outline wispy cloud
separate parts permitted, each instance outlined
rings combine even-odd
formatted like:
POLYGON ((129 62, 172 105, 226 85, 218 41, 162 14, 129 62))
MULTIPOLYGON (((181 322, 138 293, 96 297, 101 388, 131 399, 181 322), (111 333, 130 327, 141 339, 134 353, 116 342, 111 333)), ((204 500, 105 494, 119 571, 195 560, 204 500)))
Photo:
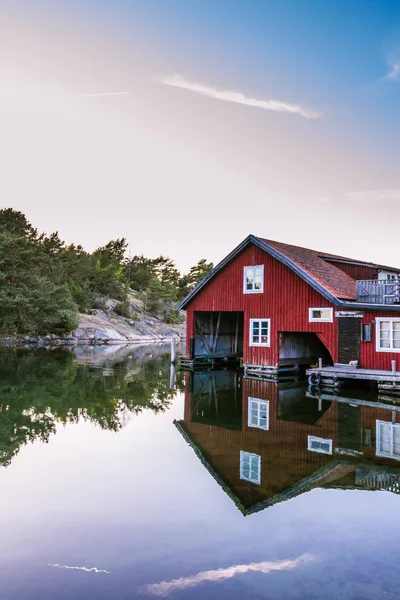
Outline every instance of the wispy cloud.
POLYGON ((346 198, 358 202, 376 202, 388 200, 400 200, 400 189, 392 189, 389 188, 385 189, 361 190, 346 193, 346 198))
POLYGON ((387 74, 382 78, 385 80, 400 80, 400 48, 397 44, 392 50, 388 56, 387 60, 388 66, 388 70, 387 74))
POLYGON ((143 591, 154 596, 166 596, 173 591, 180 590, 196 586, 203 583, 213 583, 232 578, 232 577, 250 572, 260 572, 266 574, 276 571, 287 570, 292 570, 307 562, 314 559, 312 556, 306 554, 294 559, 290 559, 279 561, 273 561, 236 565, 223 569, 213 570, 200 572, 195 575, 166 582, 166 581, 146 586, 143 591))
POLYGON ((65 97, 70 98, 88 98, 94 97, 113 96, 127 95, 127 94, 131 93, 127 91, 121 91, 119 92, 108 92, 92 93, 88 93, 72 94, 65 97))
POLYGON ((272 99, 266 100, 249 97, 240 92, 227 90, 222 90, 203 84, 189 81, 177 74, 164 77, 158 80, 163 84, 188 90, 211 98, 272 111, 291 113, 296 114, 309 119, 318 118, 321 114, 296 104, 289 103, 272 99))
POLYGON ((48 566, 61 569, 73 570, 86 571, 84 572, 104 573, 109 574, 112 572, 105 570, 96 568, 96 567, 89 568, 87 567, 72 566, 56 564, 49 564, 48 566))
POLYGON ((384 79, 393 80, 400 78, 400 62, 393 63, 395 64, 390 65, 391 69, 385 76, 384 79))

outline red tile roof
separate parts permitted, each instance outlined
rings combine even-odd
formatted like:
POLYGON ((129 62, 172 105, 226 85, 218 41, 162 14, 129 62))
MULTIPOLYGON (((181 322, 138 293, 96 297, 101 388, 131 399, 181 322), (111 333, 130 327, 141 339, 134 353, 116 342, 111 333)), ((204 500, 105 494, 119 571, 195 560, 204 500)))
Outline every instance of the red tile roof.
POLYGON ((221 261, 179 304, 179 308, 185 308, 202 288, 231 260, 250 243, 254 243, 267 252, 269 251, 276 258, 284 263, 323 295, 335 303, 335 297, 339 301, 356 301, 356 281, 346 273, 334 265, 331 261, 344 261, 358 265, 372 267, 379 269, 393 271, 400 273, 400 269, 394 268, 310 249, 249 235, 246 239, 221 261))
POLYGON ((341 299, 352 300, 356 300, 356 284, 354 279, 328 261, 322 259, 323 256, 354 262, 360 262, 343 257, 283 243, 262 238, 258 238, 263 242, 276 250, 293 262, 337 298, 341 299))

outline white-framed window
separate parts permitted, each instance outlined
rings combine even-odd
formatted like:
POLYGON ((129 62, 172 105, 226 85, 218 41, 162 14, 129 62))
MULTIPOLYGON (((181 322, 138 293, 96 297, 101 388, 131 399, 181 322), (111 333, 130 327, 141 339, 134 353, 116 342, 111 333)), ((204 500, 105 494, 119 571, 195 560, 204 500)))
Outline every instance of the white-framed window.
POLYGON ((265 430, 269 430, 269 401, 251 397, 248 397, 248 426, 265 430))
POLYGON ((309 308, 309 322, 333 322, 333 308, 319 307, 317 308, 309 308))
POLYGON ((378 274, 378 280, 395 281, 396 281, 400 278, 399 274, 391 272, 385 271, 380 271, 378 274))
POLYGON ((263 293, 264 281, 264 265, 257 265, 255 266, 245 266, 244 270, 243 293, 263 293))
POLYGON ((400 424, 394 424, 386 421, 376 420, 376 456, 378 456, 400 460, 400 424))
POLYGON ((248 481, 259 485, 261 482, 261 456, 251 453, 243 451, 240 451, 240 479, 248 481))
POLYGON ((389 319, 385 318, 376 318, 376 350, 380 352, 400 352, 400 318, 393 318, 389 319))
POLYGON ((270 346, 270 319, 250 319, 250 346, 270 346))
POLYGON ((322 438, 316 436, 308 435, 308 444, 307 449, 310 451, 327 454, 332 455, 332 439, 328 439, 322 438))

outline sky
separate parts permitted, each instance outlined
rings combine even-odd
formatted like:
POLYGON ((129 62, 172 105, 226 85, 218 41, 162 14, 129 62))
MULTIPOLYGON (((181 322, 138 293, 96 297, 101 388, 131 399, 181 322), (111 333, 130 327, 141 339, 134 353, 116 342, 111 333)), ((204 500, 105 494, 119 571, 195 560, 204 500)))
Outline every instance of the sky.
POLYGON ((130 254, 169 255, 183 272, 203 257, 217 263, 249 234, 388 265, 400 266, 400 4, 399 0, 201 0, 0 0, 0 205, 23 211, 40 231, 57 231, 65 241, 83 244, 89 251, 117 237, 127 237, 130 254))

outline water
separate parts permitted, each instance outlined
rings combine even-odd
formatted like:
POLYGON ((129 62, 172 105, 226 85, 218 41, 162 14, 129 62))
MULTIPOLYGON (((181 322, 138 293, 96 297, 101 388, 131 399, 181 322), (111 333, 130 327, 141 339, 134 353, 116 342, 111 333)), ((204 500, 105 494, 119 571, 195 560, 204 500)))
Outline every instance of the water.
POLYGON ((318 397, 297 384, 277 384, 245 380, 231 372, 177 374, 174 390, 170 389, 169 355, 162 348, 120 349, 115 353, 105 348, 80 351, 79 357, 59 351, 0 351, 0 600, 189 598, 202 599, 390 599, 399 597, 400 428, 397 410, 384 399, 378 405, 376 396, 368 390, 344 389, 338 401, 318 397))

